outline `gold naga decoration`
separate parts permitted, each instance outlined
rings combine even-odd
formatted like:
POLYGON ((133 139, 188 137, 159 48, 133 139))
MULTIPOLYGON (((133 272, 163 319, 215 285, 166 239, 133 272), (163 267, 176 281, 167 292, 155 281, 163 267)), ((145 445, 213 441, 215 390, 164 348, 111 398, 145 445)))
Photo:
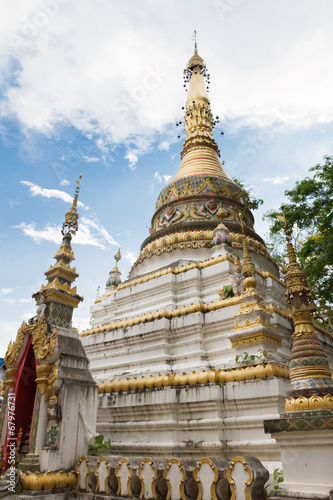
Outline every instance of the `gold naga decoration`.
POLYGON ((18 330, 16 338, 14 342, 10 341, 7 350, 4 360, 4 365, 8 368, 12 367, 15 363, 19 353, 23 344, 24 338, 28 330, 28 325, 24 320, 18 330))
POLYGON ((34 324, 32 332, 33 344, 35 355, 39 362, 47 361, 52 355, 56 345, 57 339, 57 329, 54 329, 50 337, 47 334, 47 326, 43 319, 44 318, 39 318, 37 322, 34 324))

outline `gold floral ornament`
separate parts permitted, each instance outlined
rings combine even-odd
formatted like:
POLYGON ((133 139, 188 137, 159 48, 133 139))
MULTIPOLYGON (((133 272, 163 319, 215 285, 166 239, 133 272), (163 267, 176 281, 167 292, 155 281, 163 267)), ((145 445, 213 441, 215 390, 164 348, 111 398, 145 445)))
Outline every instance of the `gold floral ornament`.
POLYGON ((58 369, 57 365, 53 364, 54 365, 39 365, 36 367, 37 375, 36 383, 42 395, 45 394, 45 401, 48 400, 54 387, 54 385, 58 375, 58 369))
POLYGON ((34 324, 32 332, 33 344, 35 355, 39 362, 47 361, 52 355, 56 345, 57 339, 57 329, 54 330, 49 338, 47 331, 47 326, 43 319, 39 317, 39 320, 34 324))
POLYGON ((10 341, 7 350, 4 360, 4 363, 7 368, 9 368, 13 366, 17 358, 23 344, 24 338, 28 328, 27 324, 23 321, 17 333, 16 339, 14 342, 10 341))
POLYGON ((69 211, 66 213, 65 220, 62 227, 62 234, 65 235, 66 233, 70 233, 74 235, 78 229, 78 221, 79 215, 77 211, 77 207, 78 197, 80 186, 79 188, 81 177, 82 179, 82 175, 80 173, 79 179, 76 179, 77 186, 75 190, 75 193, 72 205, 69 211))

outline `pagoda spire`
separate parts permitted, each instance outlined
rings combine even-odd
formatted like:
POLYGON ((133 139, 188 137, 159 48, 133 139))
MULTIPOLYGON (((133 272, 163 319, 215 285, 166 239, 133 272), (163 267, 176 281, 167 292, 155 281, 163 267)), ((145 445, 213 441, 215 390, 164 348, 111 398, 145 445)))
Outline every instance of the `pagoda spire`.
POLYGON ((326 355, 314 327, 312 312, 315 308, 312 299, 312 295, 307 283, 307 274, 299 267, 294 248, 291 242, 290 233, 282 204, 282 216, 277 216, 285 224, 285 230, 289 263, 285 275, 287 301, 291 306, 295 329, 293 336, 290 363, 290 389, 287 394, 289 398, 286 402, 286 412, 293 411, 299 408, 300 402, 303 409, 322 407, 333 407, 328 405, 333 405, 333 385, 331 374, 326 355))
POLYGON ((78 196, 80 188, 80 183, 82 176, 80 173, 79 179, 75 179, 77 184, 71 208, 66 214, 64 223, 63 223, 61 232, 63 236, 68 233, 75 235, 78 228, 78 223, 79 215, 77 211, 78 196))
POLYGON ((188 62, 184 74, 185 87, 188 82, 189 84, 188 93, 186 103, 184 119, 185 127, 186 137, 181 154, 181 159, 192 149, 197 149, 201 147, 209 148, 219 155, 219 150, 213 135, 213 129, 215 122, 210 107, 210 103, 206 87, 206 85, 209 81, 209 74, 204 61, 198 53, 197 47, 196 32, 194 32, 194 40, 195 42, 194 53, 188 62))
POLYGON ((71 267, 71 262, 75 259, 71 244, 72 235, 75 235, 78 229, 78 223, 79 215, 77 211, 78 197, 80 187, 81 173, 79 179, 75 179, 77 184, 75 191, 71 208, 65 215, 65 220, 62 226, 61 232, 63 236, 61 245, 55 255, 56 263, 52 266, 44 273, 48 281, 46 285, 42 285, 40 290, 32 296, 38 304, 44 303, 46 307, 43 313, 44 317, 47 322, 56 326, 67 328, 71 327, 73 309, 77 307, 80 301, 84 301, 82 296, 78 295, 76 286, 72 288, 72 284, 78 276, 75 267, 71 267))

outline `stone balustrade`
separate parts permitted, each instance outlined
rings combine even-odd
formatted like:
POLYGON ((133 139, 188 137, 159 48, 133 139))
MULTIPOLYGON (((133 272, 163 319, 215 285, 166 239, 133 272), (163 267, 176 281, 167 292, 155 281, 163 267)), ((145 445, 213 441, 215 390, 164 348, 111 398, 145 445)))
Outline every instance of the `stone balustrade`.
POLYGON ((117 457, 113 456, 105 457, 90 457, 83 456, 76 465, 77 482, 74 496, 79 499, 98 498, 100 494, 106 498, 121 497, 128 498, 137 497, 141 500, 155 499, 166 500, 266 500, 264 486, 269 476, 268 472, 256 457, 235 457, 230 461, 224 458, 202 458, 198 461, 192 458, 157 458, 117 457))

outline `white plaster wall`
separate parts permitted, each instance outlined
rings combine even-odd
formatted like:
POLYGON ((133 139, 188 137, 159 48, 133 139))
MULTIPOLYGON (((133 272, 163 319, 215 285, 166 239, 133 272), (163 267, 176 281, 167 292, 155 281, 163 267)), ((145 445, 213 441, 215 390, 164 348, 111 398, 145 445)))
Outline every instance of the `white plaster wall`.
POLYGON ((100 405, 98 410, 97 431, 111 440, 113 452, 117 454, 131 455, 178 456, 193 456, 199 453, 211 456, 225 456, 230 459, 239 454, 243 456, 254 455, 265 461, 279 460, 279 453, 271 436, 264 434, 263 425, 264 419, 277 417, 284 404, 284 395, 289 383, 285 380, 274 378, 267 380, 256 380, 229 383, 224 386, 213 384, 197 386, 169 387, 140 392, 120 393, 100 396, 100 405))

